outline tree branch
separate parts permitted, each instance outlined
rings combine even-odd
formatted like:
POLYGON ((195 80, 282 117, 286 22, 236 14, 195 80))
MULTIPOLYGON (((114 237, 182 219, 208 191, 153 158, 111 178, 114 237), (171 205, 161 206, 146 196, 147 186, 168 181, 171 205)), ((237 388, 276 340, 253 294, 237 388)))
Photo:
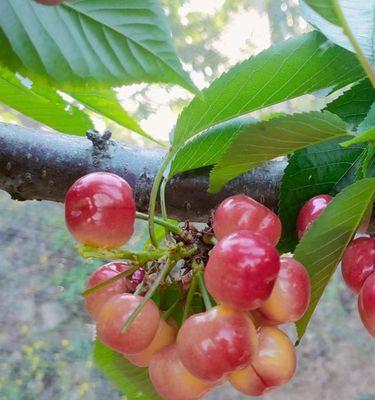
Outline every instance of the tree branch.
MULTIPOLYGON (((80 137, 47 132, 8 124, 0 123, 0 188, 8 192, 15 200, 48 200, 63 202, 65 194, 71 184, 81 176, 94 171, 109 171, 124 177, 133 188, 138 211, 146 211, 154 177, 166 153, 162 150, 154 149, 131 148, 111 140, 107 134, 101 137, 91 131, 88 136, 90 140, 80 137)), ((196 221, 207 220, 207 216, 214 207, 225 198, 235 193, 244 193, 277 210, 280 182, 286 162, 281 160, 271 162, 244 175, 228 183, 219 194, 207 194, 209 179, 209 169, 205 168, 180 175, 172 179, 167 186, 166 195, 169 216, 196 221)))

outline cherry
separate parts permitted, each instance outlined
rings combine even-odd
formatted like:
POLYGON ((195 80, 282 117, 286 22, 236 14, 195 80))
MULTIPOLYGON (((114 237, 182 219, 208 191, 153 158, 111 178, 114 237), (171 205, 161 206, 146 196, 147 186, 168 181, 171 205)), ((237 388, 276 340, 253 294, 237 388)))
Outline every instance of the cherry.
POLYGON ((258 235, 247 231, 240 231, 224 237, 215 245, 210 254, 208 263, 205 269, 205 281, 207 288, 210 293, 216 300, 234 308, 245 310, 253 310, 260 307, 270 296, 280 268, 280 261, 279 256, 276 250, 269 242, 258 235))
MULTIPOLYGON (((92 319, 96 320, 98 317, 101 309, 108 299, 117 294, 124 293, 126 290, 126 278, 114 282, 88 295, 84 300, 86 309, 92 319)), ((87 284, 87 289, 95 286, 114 277, 130 268, 129 264, 125 262, 112 262, 102 266, 95 271, 90 277, 87 284)))
POLYGON ((193 315, 184 322, 177 336, 177 347, 180 358, 185 367, 194 375, 201 379, 209 381, 217 381, 223 378, 227 374, 237 369, 247 366, 255 353, 257 348, 257 339, 255 327, 247 313, 233 310, 225 306, 217 306, 205 312, 193 315))
POLYGON ((258 332, 258 338, 259 342, 258 351, 248 367, 242 370, 230 374, 229 379, 232 385, 238 390, 246 395, 255 396, 261 395, 273 388, 285 384, 291 379, 295 372, 296 366, 296 353, 293 344, 285 333, 275 327, 261 327, 258 332))
POLYGON ((365 327, 371 336, 375 337, 375 273, 372 273, 365 281, 359 294, 358 303, 358 307, 360 316, 363 323, 365 327))
POLYGON ((34 0, 37 2, 44 5, 54 6, 62 3, 67 0, 34 0))
POLYGON ((322 194, 324 195, 319 195, 314 197, 307 201, 301 209, 298 215, 297 220, 297 235, 300 240, 305 233, 310 227, 312 223, 325 209, 328 205, 333 199, 330 195, 326 195, 322 194))
POLYGON ((127 280, 126 285, 128 291, 132 293, 136 290, 139 284, 142 283, 146 273, 144 269, 143 268, 139 268, 138 270, 134 272, 130 279, 127 280))
POLYGON ((371 273, 375 272, 375 238, 360 237, 352 241, 346 249, 342 259, 342 274, 345 281, 348 286, 354 293, 358 294, 360 291, 366 279, 371 273))
POLYGON ((135 214, 136 208, 131 188, 125 180, 114 174, 103 172, 94 172, 79 179, 71 186, 66 195, 65 200, 65 214, 66 224, 70 232, 76 240, 92 246, 108 248, 119 247, 129 240, 134 230, 135 214))
POLYGON ((247 196, 243 195, 235 195, 224 200, 218 207, 214 215, 213 222, 213 227, 216 238, 220 240, 227 235, 242 230, 247 230, 254 233, 257 233, 267 238, 272 244, 276 245, 280 238, 282 228, 280 220, 276 214, 262 204, 247 196))
POLYGON ((160 312, 156 305, 151 300, 147 302, 145 306, 132 323, 125 333, 121 333, 121 329, 132 313, 142 301, 142 297, 131 294, 120 294, 112 297, 104 304, 98 318, 97 329, 97 335, 100 341, 115 351, 125 354, 131 354, 138 353, 146 349, 151 343, 155 336, 159 326, 160 318, 160 312))
POLYGON ((280 258, 280 270, 270 297, 259 309, 259 313, 267 319, 277 323, 277 324, 297 321, 303 316, 306 311, 310 301, 311 288, 310 281, 307 271, 303 265, 293 258, 284 256, 280 258))
POLYGON ((201 380, 194 376, 185 368, 180 359, 175 344, 166 347, 161 350, 152 357, 149 366, 149 372, 150 378, 155 388, 164 400, 196 400, 201 398, 215 387, 212 383, 201 380))
POLYGON ((139 353, 128 355, 127 354, 126 358, 135 365, 141 367, 146 367, 148 366, 153 355, 163 348, 175 342, 176 336, 177 331, 175 327, 171 325, 162 319, 160 319, 159 326, 154 338, 150 344, 146 349, 139 353))

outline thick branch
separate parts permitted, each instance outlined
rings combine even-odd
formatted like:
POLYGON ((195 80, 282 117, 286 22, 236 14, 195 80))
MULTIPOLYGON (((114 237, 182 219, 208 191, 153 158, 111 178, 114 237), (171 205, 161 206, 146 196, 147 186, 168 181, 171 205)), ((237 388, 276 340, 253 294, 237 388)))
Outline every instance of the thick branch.
MULTIPOLYGON (((90 172, 102 170, 113 172, 125 178, 134 189, 138 210, 142 211, 146 210, 154 176, 165 154, 163 150, 131 148, 110 140, 106 142, 94 140, 94 144, 85 138, 41 131, 8 124, 0 124, 0 188, 8 192, 16 200, 49 200, 62 202, 69 186, 78 178, 90 172)), ((273 208, 277 207, 280 180, 285 166, 285 161, 278 161, 257 169, 229 183, 220 193, 213 195, 207 194, 208 180, 208 169, 203 169, 175 177, 168 184, 166 194, 169 213, 171 217, 186 218, 197 221, 207 218, 207 214, 224 198, 235 193, 246 193, 273 208)))

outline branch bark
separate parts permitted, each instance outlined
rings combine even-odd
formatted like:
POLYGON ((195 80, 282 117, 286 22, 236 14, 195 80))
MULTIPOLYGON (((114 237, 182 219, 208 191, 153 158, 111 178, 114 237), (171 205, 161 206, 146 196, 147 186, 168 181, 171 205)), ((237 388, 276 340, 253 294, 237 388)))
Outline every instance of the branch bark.
MULTIPOLYGON (((63 202, 65 194, 72 183, 85 174, 96 171, 106 171, 115 173, 126 179, 133 188, 138 211, 146 211, 154 177, 166 153, 157 149, 132 148, 111 140, 108 136, 100 137, 93 132, 88 135, 89 139, 70 135, 66 135, 22 127, 15 125, 0 123, 0 189, 7 191, 15 200, 47 200, 63 202)), ((228 196, 239 193, 247 194, 273 209, 277 210, 281 178, 286 164, 285 160, 271 162, 244 175, 228 183, 221 192, 214 195, 207 193, 209 178, 209 169, 204 168, 179 175, 172 179, 167 186, 166 195, 169 215, 181 220, 188 219, 195 221, 207 221, 207 216, 216 205, 228 196)), ((369 229, 373 234, 375 226, 375 213, 373 213, 369 229)))
MULTIPOLYGON (((133 188, 138 210, 143 212, 147 209, 154 176, 165 154, 163 150, 132 148, 106 138, 101 139, 91 133, 90 140, 80 137, 47 132, 4 123, 0 123, 0 189, 7 191, 14 200, 47 200, 63 202, 66 191, 75 180, 88 173, 101 170, 112 172, 124 177, 133 188)), ((196 221, 205 220, 212 209, 227 196, 237 193, 244 193, 257 199, 273 209, 277 209, 280 181, 285 165, 285 161, 272 162, 261 168, 256 169, 229 183, 220 193, 213 195, 207 193, 209 178, 209 169, 205 168, 177 176, 170 181, 167 187, 166 194, 169 216, 196 221)))

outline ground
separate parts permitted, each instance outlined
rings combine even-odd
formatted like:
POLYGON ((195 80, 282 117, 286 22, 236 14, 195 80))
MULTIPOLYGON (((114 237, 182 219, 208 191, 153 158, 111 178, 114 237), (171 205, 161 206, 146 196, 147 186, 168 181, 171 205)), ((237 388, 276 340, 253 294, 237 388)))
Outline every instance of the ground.
MULTIPOLYGON (((76 255, 73 243, 64 226, 63 205, 46 202, 29 202, 21 203, 10 200, 7 194, 0 192, 0 380, 0 400, 94 400, 109 399, 118 400, 123 398, 96 370, 91 361, 94 329, 84 311, 80 295, 87 277, 98 263, 83 261, 76 255)), ((338 272, 319 307, 308 332, 298 349, 298 371, 293 381, 283 389, 271 393, 263 398, 271 400, 335 400, 375 400, 375 342, 362 327, 357 314, 355 297, 346 289, 338 272)), ((245 398, 228 386, 220 389, 209 396, 209 400, 240 400, 245 398)))

